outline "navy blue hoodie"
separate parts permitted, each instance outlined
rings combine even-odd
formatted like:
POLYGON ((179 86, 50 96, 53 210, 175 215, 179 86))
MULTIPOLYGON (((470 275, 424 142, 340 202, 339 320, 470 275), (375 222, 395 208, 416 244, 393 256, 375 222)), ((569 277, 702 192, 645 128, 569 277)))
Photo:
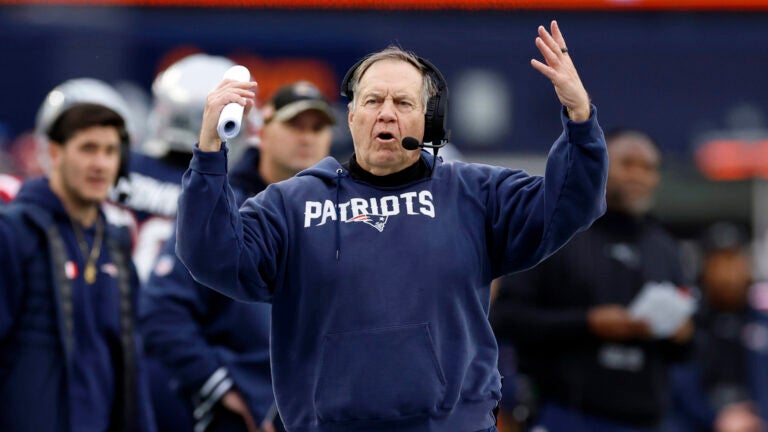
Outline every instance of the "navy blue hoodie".
MULTIPOLYGON (((396 187, 375 187, 354 178, 332 157, 288 180, 271 186, 238 209, 226 177, 226 151, 206 153, 197 149, 185 177, 179 204, 177 254, 198 281, 238 299, 272 302, 271 352, 274 389, 280 414, 289 431, 408 431, 473 432, 494 426, 492 411, 500 397, 501 382, 497 367, 497 344, 487 319, 491 281, 502 274, 531 267, 553 252, 603 213, 607 163, 604 138, 594 115, 584 123, 573 123, 563 115, 564 131, 550 151, 545 177, 531 176, 521 171, 485 165, 438 161, 433 176, 396 187)), ((428 164, 432 156, 421 152, 428 164)))
MULTIPOLYGON (((121 340, 121 314, 126 310, 123 305, 118 281, 124 277, 130 279, 130 307, 135 312, 138 279, 132 265, 122 266, 111 256, 109 242, 118 242, 128 258, 130 245, 129 232, 107 224, 103 248, 97 262, 97 279, 93 285, 86 285, 82 277, 83 259, 68 215, 59 199, 51 190, 45 178, 26 180, 15 200, 0 212, 0 407, 0 430, 73 432, 113 430, 154 431, 152 414, 148 404, 148 393, 141 363, 141 344, 136 333, 127 336, 133 344, 130 360, 134 367, 129 392, 122 381, 125 357, 121 340), (54 225, 62 237, 66 271, 56 270, 50 230, 54 225), (121 415, 124 406, 132 406, 130 424, 121 415), (126 394, 133 394, 136 398, 129 404, 122 398, 126 394), (60 282, 59 275, 69 279, 68 285, 60 282), (72 301, 63 301, 66 289, 72 301)), ((84 229, 84 240, 92 245, 95 228, 84 229)))

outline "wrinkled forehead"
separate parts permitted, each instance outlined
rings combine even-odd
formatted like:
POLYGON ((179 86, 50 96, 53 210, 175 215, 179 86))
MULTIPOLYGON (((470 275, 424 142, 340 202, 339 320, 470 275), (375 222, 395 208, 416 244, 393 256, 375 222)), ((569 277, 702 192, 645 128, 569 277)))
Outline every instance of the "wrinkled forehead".
POLYGON ((367 92, 404 92, 418 94, 421 90, 423 79, 422 72, 415 66, 406 61, 393 59, 383 59, 372 64, 364 71, 359 80, 358 87, 361 94, 367 92))

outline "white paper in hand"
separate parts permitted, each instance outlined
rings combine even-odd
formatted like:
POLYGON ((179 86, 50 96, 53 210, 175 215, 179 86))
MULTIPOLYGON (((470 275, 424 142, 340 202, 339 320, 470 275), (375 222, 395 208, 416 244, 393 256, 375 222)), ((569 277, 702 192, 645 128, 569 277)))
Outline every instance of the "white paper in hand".
MULTIPOLYGON (((219 136, 222 141, 228 141, 238 135, 243 118, 244 106, 237 103, 228 103, 221 112, 217 127, 217 131, 219 136)), ((229 79, 244 82, 250 81, 251 77, 249 70, 242 65, 236 65, 227 70, 222 79, 229 79)))
POLYGON ((672 336, 675 332, 695 311, 695 300, 690 294, 683 292, 674 284, 667 282, 662 283, 648 282, 629 306, 629 312, 633 317, 645 320, 649 323, 653 335, 658 338, 667 338, 672 336))

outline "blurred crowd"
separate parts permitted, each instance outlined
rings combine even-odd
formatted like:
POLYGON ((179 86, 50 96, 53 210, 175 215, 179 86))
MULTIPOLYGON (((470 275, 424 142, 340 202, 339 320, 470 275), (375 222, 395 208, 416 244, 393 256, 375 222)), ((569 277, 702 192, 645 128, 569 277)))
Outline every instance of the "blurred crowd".
MULTIPOLYGON (((673 237, 653 215, 654 194, 662 180, 662 151, 654 139, 639 129, 605 130, 610 160, 607 193, 608 211, 594 224, 537 267, 495 280, 489 318, 500 348, 499 369, 505 379, 497 423, 501 432, 525 431, 768 432, 768 284, 753 278, 750 232, 744 227, 726 220, 710 225, 691 240, 695 254, 684 261, 678 238, 673 237), (653 304, 654 296, 670 300, 653 304)), ((50 91, 37 114, 35 130, 13 137, 0 135, 0 208, 15 200, 23 181, 51 173, 50 130, 68 108, 82 103, 106 106, 123 118, 130 141, 124 151, 131 154, 102 209, 108 221, 129 231, 137 282, 135 336, 142 340, 138 355, 148 378, 152 428, 162 431, 283 431, 272 393, 269 359, 269 305, 236 302, 195 282, 175 257, 175 218, 182 177, 190 162, 207 98, 234 61, 197 52, 170 65, 158 74, 146 99, 131 97, 117 87, 90 77, 68 80, 50 91)), ((259 103, 245 120, 239 137, 230 144, 229 175, 238 203, 310 166, 331 153, 332 125, 345 122, 314 83, 288 80, 272 94, 258 94, 259 103)), ((0 315, 0 351, 11 352, 14 323, 0 315)), ((86 231, 83 252, 83 271, 90 262, 85 257, 96 249, 99 233, 86 231)), ((0 388, 9 386, 11 357, 0 355, 0 388)), ((463 157, 456 150, 443 152, 445 159, 463 157)))

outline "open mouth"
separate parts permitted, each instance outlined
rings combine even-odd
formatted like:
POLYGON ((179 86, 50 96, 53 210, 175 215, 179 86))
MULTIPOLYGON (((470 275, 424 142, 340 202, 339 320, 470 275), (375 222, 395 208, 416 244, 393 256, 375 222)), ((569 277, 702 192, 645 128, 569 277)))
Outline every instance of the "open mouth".
POLYGON ((389 141, 394 140, 394 135, 390 134, 392 133, 383 132, 381 133, 380 133, 376 136, 378 140, 385 141, 389 141))

